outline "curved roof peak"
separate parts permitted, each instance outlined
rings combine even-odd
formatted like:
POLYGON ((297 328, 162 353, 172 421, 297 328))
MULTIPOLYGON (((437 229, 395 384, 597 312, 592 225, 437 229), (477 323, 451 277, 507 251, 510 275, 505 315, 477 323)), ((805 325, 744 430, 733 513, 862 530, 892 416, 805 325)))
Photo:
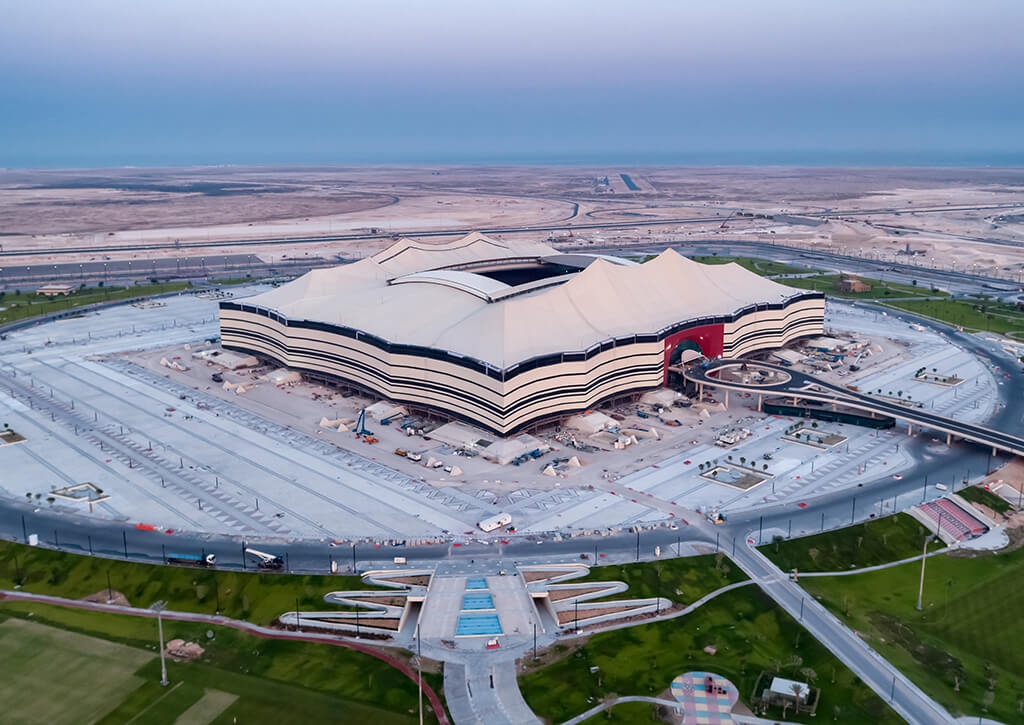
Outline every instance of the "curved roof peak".
POLYGON ((534 242, 509 242, 492 238, 479 232, 472 232, 460 239, 439 243, 430 243, 404 238, 369 258, 383 269, 390 279, 410 274, 477 262, 525 257, 538 258, 559 253, 547 245, 534 242))

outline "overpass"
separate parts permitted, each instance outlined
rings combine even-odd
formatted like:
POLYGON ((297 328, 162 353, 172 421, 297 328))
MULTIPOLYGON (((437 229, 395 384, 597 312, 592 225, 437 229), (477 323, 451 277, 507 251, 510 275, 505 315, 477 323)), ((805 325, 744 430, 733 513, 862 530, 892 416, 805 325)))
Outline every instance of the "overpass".
POLYGON ((956 437, 1014 455, 1024 456, 1024 439, 979 425, 964 422, 866 394, 824 381, 811 375, 768 363, 736 359, 722 359, 700 364, 694 364, 678 369, 686 379, 696 384, 701 391, 705 386, 715 388, 757 394, 759 410, 765 395, 830 404, 835 408, 839 405, 907 422, 909 435, 913 435, 915 427, 946 433, 947 445, 956 437), (757 371, 767 372, 775 378, 760 382, 748 380, 723 378, 723 374, 757 371))

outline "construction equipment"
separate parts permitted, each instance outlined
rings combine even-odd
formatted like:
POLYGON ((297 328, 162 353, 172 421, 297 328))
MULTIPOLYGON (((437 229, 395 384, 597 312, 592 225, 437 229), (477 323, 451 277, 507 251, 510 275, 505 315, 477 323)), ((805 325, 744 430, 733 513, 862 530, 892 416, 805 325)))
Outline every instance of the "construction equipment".
POLYGON ((169 564, 173 564, 205 568, 214 567, 216 560, 215 554, 198 555, 194 554, 172 553, 167 555, 166 559, 169 564))
POLYGON ((243 551, 248 555, 256 559, 258 567, 262 569, 269 569, 278 570, 283 568, 284 564, 282 557, 250 548, 247 548, 243 551))
POLYGON ((372 436, 372 431, 366 428, 365 421, 366 423, 366 409, 361 409, 355 425, 355 434, 358 436, 372 436))

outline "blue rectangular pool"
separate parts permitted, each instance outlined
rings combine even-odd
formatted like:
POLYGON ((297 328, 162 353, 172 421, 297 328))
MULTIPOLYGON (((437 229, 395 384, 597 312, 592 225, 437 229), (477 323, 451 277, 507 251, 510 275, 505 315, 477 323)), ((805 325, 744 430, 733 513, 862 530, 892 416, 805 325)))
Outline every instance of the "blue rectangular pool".
POLYGON ((461 610, 491 610, 495 609, 491 594, 466 594, 463 598, 461 610))
POLYGON ((471 578, 467 579, 466 588, 468 590, 487 590, 487 583, 485 578, 481 577, 471 578))
POLYGON ((456 632, 456 636, 467 636, 498 635, 502 634, 502 630, 499 618, 497 614, 476 614, 474 615, 463 615, 459 617, 456 632))

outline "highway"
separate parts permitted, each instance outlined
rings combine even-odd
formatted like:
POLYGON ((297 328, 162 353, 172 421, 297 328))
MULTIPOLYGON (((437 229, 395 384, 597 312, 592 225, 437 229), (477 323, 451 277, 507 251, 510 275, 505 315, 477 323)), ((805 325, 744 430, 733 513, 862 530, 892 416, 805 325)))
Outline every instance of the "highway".
MULTIPOLYGON (((9 257, 51 255, 92 255, 114 252, 159 250, 174 251, 185 249, 219 248, 276 245, 315 244, 393 238, 393 234, 387 232, 357 233, 241 238, 218 240, 180 241, 173 244, 158 242, 143 244, 37 248, 29 250, 0 250, 0 258, 9 257)), ((570 223, 565 222, 480 228, 462 227, 412 229, 401 232, 401 236, 422 238, 460 236, 476 231, 486 234, 509 234, 531 232, 577 231, 607 229, 632 229, 645 227, 690 224, 715 224, 740 209, 721 208, 723 215, 694 217, 679 217, 660 219, 636 219, 621 221, 570 223)), ((796 213, 791 216, 821 219, 914 212, 915 214, 1014 209, 1021 208, 1022 204, 1006 203, 983 205, 955 205, 932 207, 899 207, 870 209, 832 210, 817 212, 796 213)), ((999 244, 1004 240, 986 239, 988 243, 999 244)))

